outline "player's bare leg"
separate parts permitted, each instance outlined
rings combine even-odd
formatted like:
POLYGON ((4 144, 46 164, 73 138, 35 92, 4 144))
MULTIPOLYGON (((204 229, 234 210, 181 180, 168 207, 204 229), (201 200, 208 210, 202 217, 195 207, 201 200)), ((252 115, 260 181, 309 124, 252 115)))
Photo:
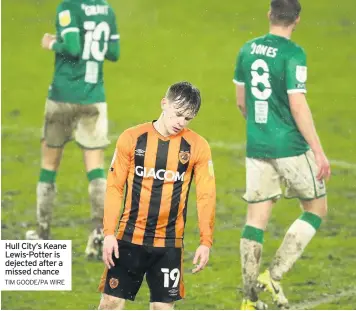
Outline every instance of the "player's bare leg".
POLYGON ((150 304, 150 310, 172 310, 174 309, 174 305, 173 301, 172 303, 153 302, 151 303, 150 304))
POLYGON ((304 211, 300 218, 295 221, 288 230, 281 245, 276 254, 270 266, 269 270, 265 271, 259 278, 259 283, 264 287, 269 287, 266 289, 272 293, 273 298, 280 307, 288 307, 288 300, 282 295, 283 291, 277 289, 279 286, 281 290, 279 282, 287 271, 289 271, 302 254, 304 250, 315 234, 327 212, 327 201, 326 196, 309 201, 301 201, 304 211))
POLYGON ((102 295, 98 309, 101 310, 123 310, 125 305, 125 299, 120 298, 112 296, 106 294, 102 294, 102 295))
POLYGON ((101 149, 95 149, 93 150, 83 149, 84 161, 89 182, 88 191, 91 204, 91 208, 92 230, 89 236, 85 253, 89 257, 94 257, 99 258, 101 255, 101 251, 103 239, 103 219, 104 203, 106 187, 106 182, 105 173, 103 168, 104 164, 104 151, 101 149))
POLYGON ((52 216, 53 204, 55 198, 56 192, 55 180, 57 171, 59 167, 63 152, 63 148, 52 148, 47 146, 45 141, 43 140, 41 144, 41 166, 40 179, 37 185, 37 223, 38 227, 37 231, 30 230, 26 234, 27 239, 50 239, 50 228, 52 216))
POLYGON ((246 224, 243 230, 240 242, 240 249, 242 269, 244 299, 241 308, 243 310, 249 310, 264 309, 266 306, 262 303, 258 301, 257 285, 257 281, 262 253, 263 237, 265 228, 266 228, 272 209, 272 201, 270 200, 264 202, 249 204, 248 208, 246 224))

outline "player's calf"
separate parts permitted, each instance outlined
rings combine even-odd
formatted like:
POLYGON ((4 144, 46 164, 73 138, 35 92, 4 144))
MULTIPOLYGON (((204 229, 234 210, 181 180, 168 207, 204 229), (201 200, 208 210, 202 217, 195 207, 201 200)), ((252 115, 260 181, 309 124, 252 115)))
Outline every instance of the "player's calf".
MULTIPOLYGON (((313 238, 322 223, 322 218, 314 212, 305 211, 291 226, 288 230, 281 245, 274 258, 269 269, 273 280, 279 281, 285 273, 291 269, 294 264, 301 256, 305 248, 313 238)), ((324 200, 326 200, 323 198, 313 200, 314 202, 318 201, 318 204, 324 200)))
POLYGON ((56 188, 55 184, 56 172, 44 169, 41 169, 40 180, 37 185, 36 193, 37 199, 36 209, 37 219, 37 231, 32 230, 26 231, 26 239, 33 240, 41 239, 46 240, 50 238, 50 228, 52 216, 53 205, 56 193, 56 188))
POLYGON ((172 303, 153 302, 151 303, 150 304, 150 310, 172 310, 174 309, 174 305, 173 301, 172 303))
POLYGON ((112 296, 106 294, 102 294, 102 295, 98 309, 101 310, 123 310, 125 305, 125 299, 120 298, 112 296))
POLYGON ((244 299, 254 302, 258 301, 258 295, 256 285, 259 269, 261 259, 263 240, 263 230, 247 225, 246 225, 243 230, 240 242, 240 250, 242 269, 244 299))
POLYGON ((90 173, 94 172, 98 177, 89 180, 88 190, 91 206, 91 216, 93 228, 102 227, 104 208, 104 203, 106 188, 106 181, 104 172, 102 169, 98 169, 92 171, 88 173, 89 178, 94 178, 89 176, 96 176, 90 173))
POLYGON ((266 201, 257 203, 251 203, 248 205, 247 222, 242 232, 240 243, 240 249, 242 270, 243 282, 244 299, 254 302, 258 301, 258 294, 256 287, 259 270, 262 254, 264 230, 267 224, 272 208, 272 203, 271 199, 266 201))
POLYGON ((102 227, 97 227, 99 228, 94 229, 89 235, 87 244, 85 252, 86 257, 89 259, 101 259, 102 254, 102 250, 104 238, 103 229, 102 227))
POLYGON ((37 212, 38 232, 39 238, 44 240, 49 239, 50 235, 50 227, 52 216, 53 205, 56 193, 56 188, 54 183, 39 182, 37 186, 37 212))
POLYGON ((104 203, 106 187, 106 183, 105 174, 103 169, 95 169, 88 172, 89 185, 88 189, 91 206, 92 231, 89 235, 86 249, 85 253, 88 258, 94 258, 101 259, 103 240, 104 240, 103 229, 103 219, 104 203))

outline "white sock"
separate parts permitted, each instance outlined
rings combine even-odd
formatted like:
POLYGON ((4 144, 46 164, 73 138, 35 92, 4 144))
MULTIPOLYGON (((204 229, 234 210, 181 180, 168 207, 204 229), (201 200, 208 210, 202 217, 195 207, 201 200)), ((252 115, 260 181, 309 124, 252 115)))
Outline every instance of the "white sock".
POLYGON ((37 195, 37 214, 38 232, 40 239, 49 239, 50 231, 50 226, 52 218, 53 203, 55 198, 56 192, 56 187, 54 183, 38 182, 36 191, 37 195))
POLYGON ((283 274, 290 270, 294 264, 302 254, 305 248, 311 240, 316 233, 316 229, 312 225, 305 221, 298 218, 291 226, 288 230, 281 245, 276 254, 270 266, 270 270, 271 276, 274 280, 281 280, 283 274))
POLYGON ((102 178, 98 178, 93 180, 89 182, 88 190, 91 204, 91 216, 93 225, 93 229, 100 227, 102 227, 104 210, 104 204, 106 188, 106 179, 102 178))
POLYGON ((256 289, 256 285, 259 272, 259 268, 261 260, 262 250, 262 244, 255 241, 244 238, 241 238, 240 243, 240 247, 242 270, 243 281, 244 289, 243 287, 244 297, 252 301, 258 301, 258 295, 256 289))

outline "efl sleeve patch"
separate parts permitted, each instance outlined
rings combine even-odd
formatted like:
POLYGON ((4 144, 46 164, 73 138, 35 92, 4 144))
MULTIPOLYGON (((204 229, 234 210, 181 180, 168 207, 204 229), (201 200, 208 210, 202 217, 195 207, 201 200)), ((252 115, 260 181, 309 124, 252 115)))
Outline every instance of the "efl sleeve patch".
POLYGON ((212 160, 209 160, 208 163, 208 169, 210 176, 212 176, 213 178, 214 174, 214 169, 212 160))
POLYGON ((114 170, 114 165, 116 158, 117 153, 117 149, 116 148, 110 165, 110 171, 113 172, 114 170))
POLYGON ((306 82, 307 78, 307 67, 305 66, 301 66, 297 65, 296 68, 296 78, 299 82, 304 83, 306 82))
POLYGON ((71 18, 70 11, 68 10, 66 10, 59 13, 59 22, 60 26, 64 27, 68 26, 71 22, 71 18))

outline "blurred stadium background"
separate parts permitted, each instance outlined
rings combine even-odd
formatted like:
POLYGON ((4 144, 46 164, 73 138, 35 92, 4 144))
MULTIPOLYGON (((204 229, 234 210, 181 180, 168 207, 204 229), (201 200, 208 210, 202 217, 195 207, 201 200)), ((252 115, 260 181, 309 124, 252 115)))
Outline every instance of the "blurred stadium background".
MULTIPOLYGON (((205 0, 157 1, 128 0, 124 1, 111 0, 117 14, 121 36, 121 59, 117 64, 105 64, 105 79, 109 109, 111 146, 106 150, 106 166, 110 162, 117 137, 127 127, 154 119, 160 112, 160 100, 169 85, 180 80, 189 80, 201 89, 203 100, 201 111, 191 127, 209 140, 212 146, 217 184, 217 209, 215 243, 208 268, 198 275, 191 275, 193 253, 199 243, 195 205, 195 193, 191 192, 185 242, 185 279, 187 298, 176 305, 176 309, 238 309, 241 301, 241 281, 239 251, 239 238, 245 217, 246 207, 240 197, 244 189, 244 122, 235 106, 235 88, 232 82, 236 54, 245 41, 268 32, 267 14, 269 1, 228 0, 222 1, 205 0)), ((332 178, 328 184, 329 216, 301 259, 284 280, 285 290, 294 309, 354 309, 356 305, 356 271, 355 266, 356 222, 356 98, 354 89, 356 66, 356 4, 354 0, 327 1, 321 0, 303 1, 302 22, 292 38, 306 49, 308 60, 308 98, 322 142, 332 164, 332 178)), ((39 143, 45 99, 53 71, 53 54, 40 48, 40 40, 45 32, 54 32, 55 9, 59 0, 3 0, 2 5, 2 229, 2 239, 22 239, 26 230, 35 226, 35 191, 39 173, 40 157, 39 143)), ((87 182, 80 149, 73 143, 68 143, 57 179, 58 195, 54 212, 53 238, 73 240, 73 283, 71 292, 2 292, 2 309, 96 309, 100 298, 96 290, 103 266, 100 262, 88 262, 83 257, 88 232, 90 211, 87 193, 87 182)), ((268 264, 289 225, 300 213, 298 202, 282 200, 276 205, 265 237, 263 267, 268 264)), ((127 309, 144 309, 148 307, 148 292, 145 284, 134 303, 127 303, 127 309)))

